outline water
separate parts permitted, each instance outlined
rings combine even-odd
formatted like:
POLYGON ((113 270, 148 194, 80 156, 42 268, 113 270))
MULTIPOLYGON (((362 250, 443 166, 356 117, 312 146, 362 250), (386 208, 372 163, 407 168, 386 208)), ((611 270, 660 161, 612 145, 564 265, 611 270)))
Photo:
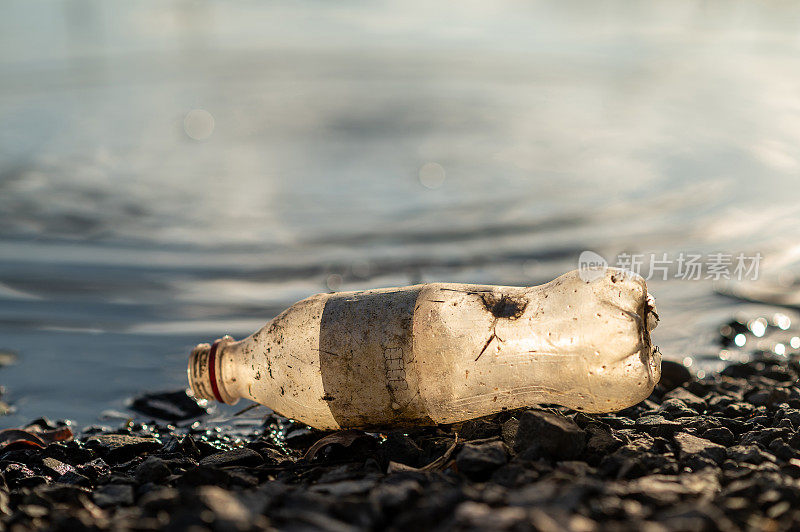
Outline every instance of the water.
MULTIPOLYGON (((122 5, 78 0, 52 3, 3 2, 0 15, 0 347, 19 351, 19 363, 0 371, 18 413, 0 420, 0 426, 13 426, 40 415, 93 423, 104 410, 123 410, 125 399, 142 391, 184 387, 186 356, 193 345, 225 334, 247 335, 292 302, 319 291, 387 286, 433 280, 536 285, 577 266, 578 254, 588 248, 612 259, 620 253, 763 253, 759 299, 767 292, 796 294, 800 209, 796 201, 800 163, 800 61, 796 5, 784 3, 656 2, 636 7, 624 2, 491 2, 437 8, 426 2, 282 2, 230 4, 206 1, 144 2, 122 5)), ((654 337, 667 357, 710 370, 718 367, 717 327, 736 313, 749 317, 785 312, 797 323, 793 311, 719 295, 711 281, 650 281, 663 320, 654 337)))

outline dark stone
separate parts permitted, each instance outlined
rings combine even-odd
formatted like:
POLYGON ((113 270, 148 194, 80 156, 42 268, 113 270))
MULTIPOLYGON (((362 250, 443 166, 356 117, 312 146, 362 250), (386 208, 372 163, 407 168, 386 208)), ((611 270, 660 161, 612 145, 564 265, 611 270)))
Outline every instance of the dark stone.
POLYGON ((389 477, 389 480, 379 485, 369 493, 369 502, 373 506, 375 513, 387 517, 392 517, 401 511, 420 496, 423 492, 423 488, 417 480, 400 478, 389 477))
POLYGON ((735 440, 735 436, 727 427, 716 427, 715 428, 711 428, 702 433, 703 438, 726 447, 734 445, 735 440))
POLYGON ((661 386, 668 392, 690 381, 692 378, 691 372, 683 364, 669 360, 662 360, 661 371, 661 378, 658 384, 661 386))
POLYGON ((134 492, 132 486, 125 484, 106 484, 95 489, 92 495, 94 503, 101 508, 105 508, 117 506, 129 506, 133 504, 134 500, 134 492))
POLYGON ((584 429, 588 438, 586 445, 586 451, 590 454, 605 456, 615 451, 624 444, 624 441, 613 433, 611 428, 598 424, 590 424, 584 429))
POLYGON ((53 458, 43 458, 41 466, 45 474, 56 478, 71 472, 75 472, 75 469, 70 465, 62 462, 53 458))
POLYGON ((515 450, 519 453, 523 453, 525 458, 545 457, 563 460, 570 460, 578 457, 584 449, 585 443, 585 433, 572 420, 561 415, 539 410, 528 410, 521 415, 515 441, 515 450))
POLYGON ((493 421, 481 419, 467 421, 461 425, 459 433, 460 439, 467 441, 481 439, 485 439, 497 436, 499 436, 501 432, 501 425, 493 421))
POLYGON ((81 503, 83 498, 86 497, 89 492, 85 489, 78 486, 60 484, 57 483, 49 485, 40 485, 34 489, 34 493, 38 496, 49 502, 76 505, 81 503))
POLYGON ((428 487, 428 491, 424 497, 419 498, 413 508, 399 514, 393 522, 393 528, 397 530, 425 530, 431 528, 431 523, 437 523, 451 516, 457 504, 463 500, 464 496, 460 489, 443 483, 437 483, 428 487))
POLYGON ((678 387, 665 394, 664 399, 665 400, 677 399, 683 403, 689 408, 698 413, 704 413, 707 407, 707 404, 705 400, 699 397, 682 387, 678 387))
POLYGON ((181 421, 196 418, 207 414, 207 409, 200 406, 194 398, 188 396, 184 390, 179 390, 171 392, 151 393, 139 396, 131 401, 129 408, 139 413, 159 419, 170 421, 181 421))
POLYGON ((161 444, 157 439, 150 437, 145 437, 121 434, 96 435, 87 441, 87 445, 101 454, 105 461, 111 463, 116 464, 128 461, 139 455, 154 451, 161 448, 161 444))
POLYGON ((773 440, 785 437, 789 437, 790 432, 785 429, 775 428, 761 428, 757 430, 750 431, 742 435, 738 443, 742 445, 748 445, 754 443, 764 446, 768 446, 773 440))
POLYGON ((61 476, 57 480, 57 482, 62 484, 73 485, 87 488, 91 488, 93 486, 93 482, 89 478, 74 471, 70 471, 61 476))
POLYGON ((13 489, 24 479, 36 476, 35 472, 25 465, 18 463, 6 463, 2 469, 2 474, 6 484, 13 489))
POLYGON ((162 459, 154 456, 150 456, 137 466, 134 476, 137 482, 142 483, 152 482, 156 483, 161 482, 171 475, 171 472, 169 468, 162 459))
POLYGON ((212 467, 198 466, 185 472, 178 480, 179 485, 197 486, 204 485, 216 485, 226 487, 230 485, 232 480, 232 476, 228 471, 212 467))
POLYGON ((11 462, 23 464, 30 466, 36 466, 41 464, 41 456, 38 449, 32 449, 26 448, 24 449, 18 449, 10 450, 0 454, 0 462, 11 462))
POLYGON ((111 475, 111 467, 101 458, 97 458, 76 468, 76 471, 80 474, 85 476, 95 483, 103 481, 111 475))
POLYGON ((248 448, 240 448, 228 451, 220 452, 206 457, 200 460, 200 464, 204 466, 220 468, 226 467, 243 466, 247 466, 251 467, 259 465, 264 462, 260 454, 248 448))
POLYGON ((67 442, 60 442, 52 443, 40 452, 42 457, 51 457, 63 462, 73 465, 86 463, 96 457, 92 450, 85 448, 82 444, 77 441, 71 441, 67 442))
POLYGON ((778 458, 784 461, 788 461, 794 458, 798 453, 782 439, 778 438, 769 443, 768 447, 771 452, 778 458))
POLYGON ((721 445, 717 444, 705 439, 681 432, 675 435, 674 439, 677 449, 679 457, 683 463, 698 456, 707 459, 716 464, 720 464, 726 458, 726 449, 721 445))
POLYGON ((393 431, 388 434, 386 439, 379 448, 385 464, 388 464, 390 461, 414 467, 421 467, 422 455, 422 449, 408 436, 400 431, 393 431))
POLYGON ((758 465, 768 461, 774 461, 774 457, 770 454, 763 451, 756 445, 737 445, 727 449, 727 456, 728 458, 737 462, 746 462, 758 465))
POLYGON ((40 475, 29 476, 31 477, 20 478, 16 483, 16 488, 34 488, 38 486, 47 485, 48 483, 48 478, 44 476, 40 475))
POLYGON ((672 419, 676 419, 697 416, 697 411, 690 408, 681 400, 672 398, 664 401, 658 409, 658 413, 672 419))
POLYGON ((293 449, 306 449, 325 435, 325 433, 301 424, 294 424, 286 429, 284 439, 287 446, 293 449))
POLYGON ((196 460, 200 458, 201 454, 191 435, 187 435, 182 438, 172 436, 162 448, 162 452, 169 454, 179 453, 196 460))
POLYGON ((516 437, 519 426, 519 421, 516 417, 512 417, 504 422, 501 427, 501 435, 504 442, 510 449, 514 449, 516 437))
POLYGON ((458 471, 473 480, 482 481, 488 479, 495 470, 506 463, 507 457, 505 446, 503 442, 498 441, 479 445, 466 443, 456 457, 456 464, 458 471))
POLYGON ((682 427, 680 423, 666 419, 666 418, 660 415, 647 415, 637 419, 635 423, 635 427, 648 433, 655 436, 665 437, 669 437, 679 431, 682 427))

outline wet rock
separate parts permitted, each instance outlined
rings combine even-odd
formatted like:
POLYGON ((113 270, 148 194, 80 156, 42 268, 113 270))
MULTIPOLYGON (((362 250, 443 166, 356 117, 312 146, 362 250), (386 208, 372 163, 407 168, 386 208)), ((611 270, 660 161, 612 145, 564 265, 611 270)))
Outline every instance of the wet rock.
POLYGON ((58 476, 57 482, 62 484, 73 485, 87 488, 91 488, 93 486, 93 482, 89 478, 74 471, 70 471, 59 477, 58 476))
POLYGON ((728 458, 737 462, 746 462, 754 464, 761 464, 768 461, 773 462, 775 461, 774 456, 761 450, 757 445, 737 445, 727 449, 727 456, 728 458))
POLYGON ((783 461, 789 461, 794 458, 798 453, 782 439, 778 438, 769 443, 768 448, 776 457, 783 461))
POLYGON ((756 443, 763 446, 767 446, 776 439, 784 437, 789 437, 791 433, 785 429, 777 428, 760 428, 757 430, 749 431, 742 435, 739 441, 740 444, 745 445, 756 443))
POLYGON ((546 457, 564 460, 570 460, 578 457, 585 447, 585 434, 574 421, 562 415, 540 410, 528 410, 521 415, 515 439, 515 450, 526 458, 546 457))
POLYGON ((34 489, 34 494, 38 497, 50 503, 59 503, 75 505, 80 504, 87 496, 89 492, 85 489, 77 486, 58 484, 40 485, 34 489))
POLYGON ((461 439, 466 441, 491 438, 500 435, 501 431, 501 425, 496 422, 484 419, 466 421, 460 428, 459 434, 461 439))
POLYGON ((381 452, 384 462, 388 464, 389 461, 415 467, 421 466, 422 458, 422 449, 408 436, 400 431, 393 431, 388 434, 386 439, 380 447, 381 452))
POLYGON ((129 506, 133 504, 134 500, 134 491, 132 485, 122 484, 106 484, 95 489, 92 495, 94 503, 101 508, 105 508, 117 506, 129 506))
POLYGON ((40 486, 46 486, 50 480, 48 478, 42 475, 34 475, 34 476, 22 478, 17 481, 16 486, 18 488, 34 488, 40 486))
POLYGON ((515 449, 516 437, 519 426, 519 421, 516 417, 512 417, 504 422, 501 426, 501 437, 505 444, 511 449, 515 449))
POLYGON ((479 445, 466 443, 456 457, 456 464, 459 472, 471 479, 479 481, 488 479, 495 470, 506 463, 507 455, 504 442, 498 441, 479 445))
POLYGON ((98 458, 81 465, 76 468, 76 471, 80 474, 87 477, 94 483, 98 483, 106 480, 111 475, 111 468, 103 459, 98 458))
POLYGON ((669 392, 664 395, 664 400, 676 399, 682 402, 689 408, 693 410, 697 413, 701 413, 705 412, 707 405, 706 401, 682 387, 678 387, 669 392))
POLYGON ((134 411, 155 418, 170 421, 181 421, 196 418, 207 414, 207 409, 199 405, 195 399, 188 396, 184 390, 145 394, 137 397, 131 401, 129 408, 134 411))
POLYGON ((200 464, 204 466, 217 468, 241 466, 250 467, 257 466, 264 462, 260 454, 248 448, 240 448, 228 451, 220 452, 206 457, 200 460, 200 464))
POLYGON ((585 431, 588 438, 586 444, 586 452, 592 455, 605 456, 613 452, 623 445, 624 441, 613 433, 611 428, 597 424, 591 424, 586 427, 585 431))
POLYGON ((372 506, 375 513, 391 518, 416 500, 423 492, 423 488, 418 480, 398 476, 390 477, 390 480, 379 485, 369 493, 369 501, 372 506))
POLYGON ((193 459, 198 459, 201 457, 201 453, 191 435, 187 435, 182 438, 172 436, 162 448, 162 452, 168 454, 181 454, 193 459))
POLYGON ((709 429, 702 433, 703 438, 726 447, 733 445, 735 441, 735 436, 727 427, 715 427, 709 429))
POLYGON ((75 472, 75 469, 70 465, 50 457, 43 459, 41 467, 44 473, 52 477, 59 477, 67 473, 75 472))
POLYGON ((19 485, 20 481, 36 476, 34 471, 23 464, 10 462, 12 463, 6 463, 2 469, 2 476, 9 488, 13 489, 19 485))
POLYGON ((726 450, 723 446, 706 439, 698 437, 685 433, 677 433, 674 438, 680 460, 684 463, 691 465, 698 464, 697 458, 699 457, 707 459, 716 464, 720 464, 726 457, 726 450))
POLYGON ((669 437, 680 430, 682 428, 681 424, 675 421, 671 421, 660 415, 647 415, 637 419, 635 423, 635 427, 655 436, 665 437, 669 437))
POLYGON ((249 488, 258 484, 258 480, 257 476, 249 474, 236 468, 221 468, 201 465, 185 472, 177 481, 180 485, 196 486, 209 485, 214 485, 224 487, 236 486, 249 488))
POLYGON ((169 468, 162 459, 154 456, 150 456, 138 466, 135 471, 135 478, 137 482, 142 483, 152 482, 155 483, 161 482, 171 475, 171 472, 169 468))
POLYGON ((103 458, 106 462, 115 464, 125 462, 130 460, 138 455, 157 450, 161 448, 161 443, 155 438, 121 434, 96 435, 87 442, 87 447, 94 449, 101 454, 103 458))
POLYGON ((691 372, 683 364, 669 360, 662 360, 661 371, 661 377, 659 384, 664 390, 668 392, 690 381, 692 377, 691 372))
POLYGON ((694 417, 697 415, 697 411, 690 408, 681 400, 672 398, 674 399, 668 399, 663 402, 658 409, 658 413, 668 418, 678 420, 679 418, 694 417))

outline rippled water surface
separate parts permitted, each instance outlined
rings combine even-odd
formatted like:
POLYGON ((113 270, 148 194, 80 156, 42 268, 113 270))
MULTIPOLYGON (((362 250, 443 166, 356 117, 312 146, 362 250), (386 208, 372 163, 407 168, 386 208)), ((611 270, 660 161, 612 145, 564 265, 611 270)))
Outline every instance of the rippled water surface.
POLYGON ((247 335, 292 302, 319 291, 387 286, 437 280, 502 284, 538 284, 576 267, 579 253, 589 248, 613 260, 620 253, 762 253, 760 282, 715 286, 711 281, 651 280, 663 322, 654 335, 665 356, 709 370, 719 367, 717 329, 732 317, 787 316, 791 325, 777 336, 753 337, 767 349, 791 342, 798 320, 789 305, 798 305, 800 130, 800 7, 792 3, 708 2, 486 2, 437 9, 428 2, 151 2, 118 5, 76 0, 44 4, 7 0, 0 9, 0 347, 20 352, 17 365, 0 369, 0 378, 18 412, 0 421, 6 427, 43 414, 90 424, 105 410, 123 410, 125 398, 141 391, 184 387, 186 356, 192 345, 224 334, 247 335), (732 291, 759 304, 719 294, 732 291))

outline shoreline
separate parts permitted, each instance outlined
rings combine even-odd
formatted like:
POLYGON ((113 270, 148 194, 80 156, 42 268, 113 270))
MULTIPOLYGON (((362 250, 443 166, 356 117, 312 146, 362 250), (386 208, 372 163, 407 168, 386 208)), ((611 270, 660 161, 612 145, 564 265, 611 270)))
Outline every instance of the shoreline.
MULTIPOLYGON (((800 522, 800 433, 800 357, 796 354, 782 358, 759 354, 752 362, 733 364, 720 373, 699 380, 674 363, 668 363, 664 377, 648 400, 616 414, 588 415, 557 407, 506 412, 460 424, 374 434, 359 431, 321 432, 272 414, 266 417, 259 436, 244 437, 234 429, 210 428, 202 423, 182 428, 162 423, 128 423, 113 431, 89 427, 70 440, 39 446, 13 445, 0 449, 0 521, 3 529, 108 530, 210 529, 215 530, 376 530, 380 529, 629 530, 719 529, 730 530, 782 529, 800 522)), ((60 427, 38 419, 39 431, 56 430, 60 427)))

